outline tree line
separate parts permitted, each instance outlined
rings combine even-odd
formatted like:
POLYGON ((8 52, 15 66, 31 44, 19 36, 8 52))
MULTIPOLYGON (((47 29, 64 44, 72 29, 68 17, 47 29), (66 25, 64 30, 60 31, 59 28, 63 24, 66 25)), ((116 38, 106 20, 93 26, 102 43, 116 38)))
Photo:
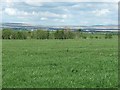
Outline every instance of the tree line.
MULTIPOLYGON (((85 39, 89 37, 89 38, 93 39, 91 38, 97 38, 95 39, 101 38, 100 36, 86 35, 84 33, 83 34, 81 29, 79 29, 75 32, 68 30, 62 30, 50 31, 40 30, 30 31, 26 31, 20 30, 22 31, 18 30, 20 31, 16 30, 14 30, 6 28, 7 29, 3 29, 2 32, 2 39, 70 39, 81 38, 85 39)), ((105 34, 104 38, 107 39, 108 39, 112 38, 112 34, 105 34)))

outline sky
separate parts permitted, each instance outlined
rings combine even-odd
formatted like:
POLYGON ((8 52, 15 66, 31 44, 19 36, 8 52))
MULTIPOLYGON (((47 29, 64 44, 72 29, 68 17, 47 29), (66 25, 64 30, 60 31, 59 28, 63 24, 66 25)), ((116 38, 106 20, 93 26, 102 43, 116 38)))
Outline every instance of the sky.
POLYGON ((24 23, 38 25, 106 25, 117 24, 118 22, 118 4, 117 0, 101 0, 101 2, 97 2, 96 0, 82 0, 78 1, 78 0, 67 1, 57 0, 58 1, 52 0, 45 0, 47 1, 39 0, 36 1, 32 0, 23 0, 19 1, 15 0, 4 0, 0 5, 2 7, 0 10, 0 17, 2 14, 2 18, 1 22, 4 23, 24 23))

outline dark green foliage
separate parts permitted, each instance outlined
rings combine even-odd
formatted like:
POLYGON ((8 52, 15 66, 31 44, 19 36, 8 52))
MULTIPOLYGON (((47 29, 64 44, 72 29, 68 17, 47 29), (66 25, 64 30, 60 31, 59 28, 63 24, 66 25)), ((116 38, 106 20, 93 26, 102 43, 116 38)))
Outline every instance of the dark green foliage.
POLYGON ((31 31, 32 35, 31 36, 32 39, 37 39, 36 32, 37 31, 31 31))
POLYGON ((84 31, 81 29, 76 30, 79 32, 80 32, 84 31))
POLYGON ((82 36, 83 39, 87 39, 87 36, 82 36))
POLYGON ((100 37, 96 36, 94 37, 97 39, 100 37))
POLYGON ((55 37, 54 38, 54 33, 49 31, 49 39, 54 39, 55 37))
POLYGON ((62 30, 57 30, 54 35, 55 37, 55 39, 64 39, 65 38, 64 31, 62 30))
POLYGON ((14 31, 10 29, 3 29, 2 34, 2 39, 27 39, 27 37, 26 32, 22 31, 14 31))
POLYGON ((74 39, 75 35, 72 31, 67 31, 61 30, 57 30, 54 35, 55 37, 55 39, 74 39))
POLYGON ((12 32, 12 37, 10 38, 14 39, 18 39, 17 32, 12 32))
POLYGON ((50 33, 51 32, 47 31, 47 39, 49 39, 50 33))
POLYGON ((90 38, 91 39, 95 38, 91 35, 90 38))
POLYGON ((3 29, 2 34, 2 38, 5 39, 11 39, 12 31, 11 29, 3 29))
POLYGON ((64 31, 64 38, 67 39, 74 39, 75 35, 74 33, 70 31, 66 31, 65 33, 64 31))
POLYGON ((105 39, 111 39, 112 38, 112 34, 105 34, 105 39))
POLYGON ((33 34, 32 31, 28 31, 27 36, 28 38, 32 39, 33 38, 33 34))
POLYGON ((109 39, 113 38, 116 34, 110 33, 102 34, 104 33, 96 33, 94 34, 86 32, 80 32, 83 30, 79 29, 76 33, 76 31, 70 31, 70 29, 62 30, 51 31, 47 30, 49 31, 41 30, 27 31, 21 30, 21 31, 9 29, 3 29, 2 34, 2 39, 77 39, 75 38, 80 39, 88 39, 86 38, 90 39, 94 38, 97 39, 106 38, 104 39, 109 39))
POLYGON ((14 31, 12 34, 11 39, 27 39, 27 34, 25 32, 21 31, 14 31))
POLYGON ((36 33, 36 38, 39 39, 48 39, 48 32, 46 31, 41 30, 37 30, 36 33))
POLYGON ((18 39, 26 39, 27 37, 26 33, 24 32, 19 31, 18 33, 17 31, 18 39))

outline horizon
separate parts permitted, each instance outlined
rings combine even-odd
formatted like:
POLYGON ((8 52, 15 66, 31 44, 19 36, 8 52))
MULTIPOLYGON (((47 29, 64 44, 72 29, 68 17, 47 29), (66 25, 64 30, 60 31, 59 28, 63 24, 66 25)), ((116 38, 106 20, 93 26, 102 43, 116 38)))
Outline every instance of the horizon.
POLYGON ((120 26, 117 24, 99 24, 87 25, 46 25, 34 24, 28 23, 22 22, 24 23, 20 22, 6 22, 2 23, 4 22, 0 22, 0 24, 24 24, 34 26, 112 26, 110 25, 116 26, 120 26))

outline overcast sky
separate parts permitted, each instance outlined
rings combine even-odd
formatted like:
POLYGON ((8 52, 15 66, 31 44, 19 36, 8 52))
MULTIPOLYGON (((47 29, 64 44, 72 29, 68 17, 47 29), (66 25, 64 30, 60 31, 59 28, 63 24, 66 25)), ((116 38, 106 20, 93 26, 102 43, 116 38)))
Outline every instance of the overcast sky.
POLYGON ((49 0, 48 2, 43 2, 40 0, 39 0, 36 2, 33 0, 27 0, 23 1, 21 0, 20 2, 11 0, 4 0, 4 2, 0 3, 1 7, 2 5, 2 10, 0 10, 0 16, 2 13, 2 22, 20 23, 24 23, 42 25, 100 25, 113 24, 117 24, 118 22, 118 2, 117 4, 116 0, 111 0, 115 2, 105 2, 105 0, 101 1, 102 2, 97 2, 94 0, 94 2, 92 2, 89 0, 88 0, 85 2, 81 1, 81 2, 76 1, 78 0, 74 0, 67 2, 54 2, 49 0))

